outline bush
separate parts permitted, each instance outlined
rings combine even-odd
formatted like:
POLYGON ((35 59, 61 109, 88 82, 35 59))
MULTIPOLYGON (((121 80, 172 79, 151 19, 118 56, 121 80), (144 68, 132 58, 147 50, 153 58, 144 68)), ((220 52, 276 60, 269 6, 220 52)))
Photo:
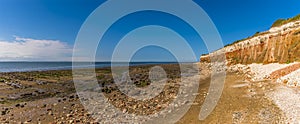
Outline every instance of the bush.
POLYGON ((273 23, 272 27, 277 27, 282 25, 287 21, 284 19, 279 19, 277 20, 273 23))
POLYGON ((292 62, 289 60, 287 60, 286 64, 290 64, 292 62))
POLYGON ((291 22, 300 20, 300 14, 292 18, 286 19, 279 19, 274 22, 272 26, 272 27, 276 27, 281 26, 283 25, 291 22))

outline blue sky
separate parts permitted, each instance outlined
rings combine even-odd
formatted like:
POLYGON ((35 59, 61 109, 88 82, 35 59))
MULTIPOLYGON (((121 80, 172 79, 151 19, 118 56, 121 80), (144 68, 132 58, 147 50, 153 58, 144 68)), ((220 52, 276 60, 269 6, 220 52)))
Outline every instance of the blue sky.
MULTIPOLYGON (((0 50, 0 60, 35 60, 39 61, 46 60, 70 60, 71 56, 69 52, 71 51, 78 32, 82 24, 92 11, 104 2, 103 0, 18 0, 0 0, 0 48, 6 48, 6 51, 0 50), (40 46, 52 46, 44 49, 38 49, 31 44, 37 44, 40 46), (53 52, 53 54, 46 54, 45 49, 49 52, 53 52), (17 55, 12 55, 16 52, 21 54, 17 55), (17 52, 13 50, 10 49, 17 49, 17 52), (27 47, 22 46, 25 43, 27 47), (23 47, 26 51, 22 51, 23 47)), ((296 0, 212 0, 195 0, 208 14, 215 24, 222 38, 225 45, 237 40, 245 38, 254 34, 255 32, 268 30, 274 21, 280 18, 288 18, 300 14, 300 1, 296 0)), ((145 55, 155 59, 169 58, 165 56, 170 56, 168 52, 164 54, 157 54, 165 52, 160 48, 149 47, 137 55, 138 58, 145 57, 145 55)), ((198 42, 203 42, 190 30, 186 30, 186 34, 192 39, 190 43, 196 45, 192 45, 197 57, 206 52, 203 43, 195 43, 198 42)), ((106 40, 100 48, 98 55, 105 60, 109 59, 111 52, 110 52, 116 43, 106 40)), ((131 20, 130 23, 143 23, 152 22, 152 19, 143 22, 131 20)), ((166 22, 158 22, 164 25, 169 24, 166 22)), ((125 25, 124 30, 120 28, 120 32, 127 30, 125 25)), ((182 28, 183 23, 176 28, 182 28)), ((118 32, 118 28, 116 28, 114 32, 118 32)), ((194 14, 198 13, 190 13, 194 14)))

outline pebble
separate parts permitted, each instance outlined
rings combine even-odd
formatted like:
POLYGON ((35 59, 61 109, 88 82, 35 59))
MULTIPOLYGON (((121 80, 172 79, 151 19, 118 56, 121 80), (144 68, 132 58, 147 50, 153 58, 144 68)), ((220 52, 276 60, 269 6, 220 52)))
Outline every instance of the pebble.
POLYGON ((73 115, 69 114, 67 114, 67 117, 73 117, 73 115))
POLYGON ((123 111, 121 112, 126 113, 127 111, 127 109, 123 109, 123 111))
POLYGON ((20 104, 16 104, 15 107, 20 107, 20 104))
POLYGON ((7 113, 7 111, 1 111, 1 115, 6 115, 7 113))
POLYGON ((49 110, 48 115, 53 115, 53 113, 54 112, 50 111, 49 110))

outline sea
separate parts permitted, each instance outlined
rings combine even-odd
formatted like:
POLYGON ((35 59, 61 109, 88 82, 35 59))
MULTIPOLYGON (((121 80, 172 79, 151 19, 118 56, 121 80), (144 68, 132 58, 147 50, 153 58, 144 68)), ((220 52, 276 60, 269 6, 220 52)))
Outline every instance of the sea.
MULTIPOLYGON (((79 62, 75 65, 81 65, 79 66, 71 66, 73 65, 72 62, 0 62, 0 72, 19 72, 38 71, 57 70, 70 70, 73 68, 98 68, 111 67, 111 62, 97 62, 93 63, 87 62, 79 62)), ((176 62, 130 62, 129 65, 132 66, 143 65, 162 64, 171 64, 176 62)), ((124 66, 127 64, 125 63, 119 63, 115 64, 115 63, 112 65, 117 66, 124 66)))

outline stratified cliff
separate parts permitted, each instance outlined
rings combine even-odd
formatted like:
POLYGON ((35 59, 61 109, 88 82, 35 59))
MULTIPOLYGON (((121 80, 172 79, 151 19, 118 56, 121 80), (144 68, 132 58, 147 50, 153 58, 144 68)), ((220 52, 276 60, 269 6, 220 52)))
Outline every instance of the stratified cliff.
POLYGON ((285 20, 280 20, 275 22, 270 30, 260 33, 258 33, 251 37, 234 43, 223 48, 209 55, 205 55, 200 58, 202 62, 210 62, 210 55, 216 55, 219 51, 224 51, 226 55, 226 59, 228 60, 228 64, 236 64, 241 63, 239 64, 262 63, 273 63, 277 62, 282 63, 288 63, 296 61, 300 61, 300 20, 298 16, 291 19, 285 20))

